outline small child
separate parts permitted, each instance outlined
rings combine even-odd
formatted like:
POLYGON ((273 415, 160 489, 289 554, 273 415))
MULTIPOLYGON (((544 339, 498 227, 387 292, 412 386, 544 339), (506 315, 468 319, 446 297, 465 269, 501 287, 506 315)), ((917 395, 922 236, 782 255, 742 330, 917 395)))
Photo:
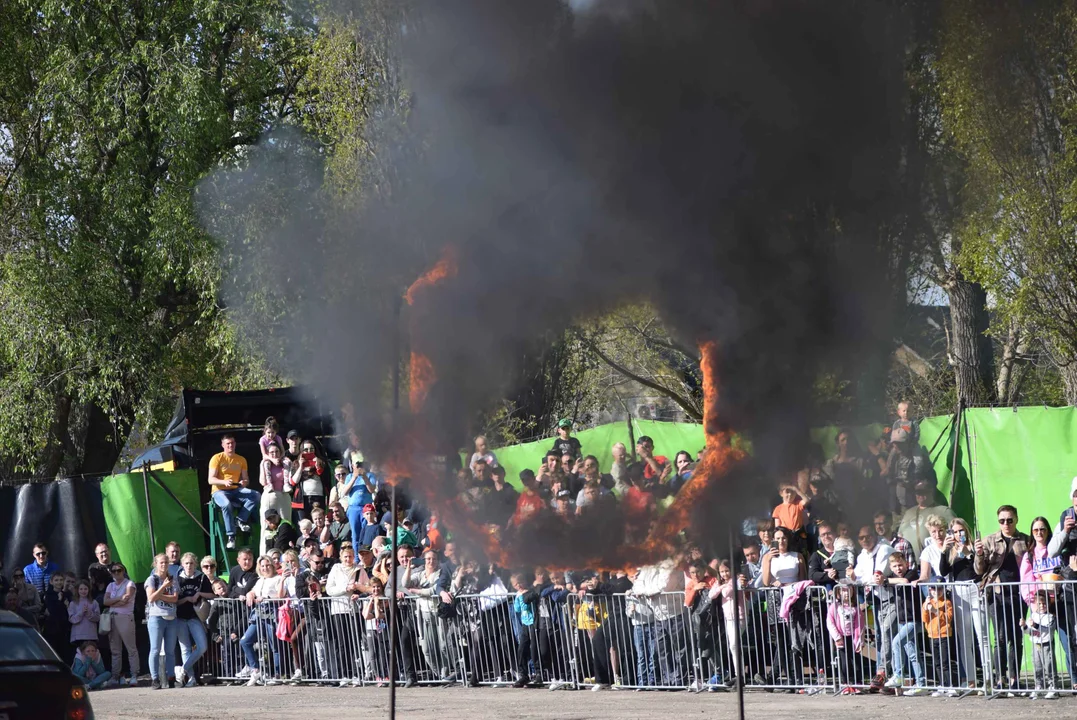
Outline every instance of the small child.
POLYGON ((718 581, 711 585, 708 593, 711 600, 721 597, 721 607, 726 639, 731 660, 731 664, 734 669, 733 677, 741 677, 741 670, 737 666, 737 657, 739 641, 739 636, 737 632, 737 616, 739 616, 739 625, 742 630, 746 627, 745 602, 744 589, 747 583, 743 575, 734 578, 730 561, 723 558, 719 563, 718 570, 718 581))
POLYGON ((49 644, 65 663, 73 661, 74 656, 70 643, 71 625, 68 608, 73 596, 65 591, 65 577, 58 572, 50 577, 50 586, 46 589, 43 600, 44 606, 44 617, 42 633, 49 644))
POLYGON ((855 593, 849 584, 841 583, 834 587, 832 598, 827 610, 827 628, 837 650, 839 661, 839 681, 843 686, 841 691, 842 695, 861 694, 860 690, 852 686, 864 683, 863 663, 860 657, 863 637, 863 631, 866 620, 864 611, 857 601, 855 593))
POLYGON ((911 417, 912 410, 911 403, 907 401, 902 401, 897 404, 897 416, 892 425, 893 428, 901 428, 905 430, 908 440, 913 443, 918 443, 920 434, 919 422, 911 417))
MULTIPOLYGON (((954 604, 946 597, 945 587, 936 584, 929 587, 929 597, 922 607, 922 619, 931 644, 931 662, 934 670, 936 683, 939 688, 932 693, 933 697, 958 695, 955 690, 957 678, 952 675, 950 660, 952 648, 954 604)), ((933 577, 931 583, 942 583, 943 578, 933 577)))
POLYGON ((921 594, 919 588, 911 584, 919 578, 919 572, 910 567, 904 555, 898 551, 889 555, 889 566, 893 577, 880 583, 880 592, 894 605, 897 624, 897 629, 891 641, 892 658, 894 674, 885 684, 886 687, 898 689, 904 687, 904 672, 906 659, 911 667, 915 681, 915 686, 905 691, 906 695, 913 696, 922 694, 924 690, 924 676, 916 646, 917 622, 919 618, 921 594))
POLYGON ((1023 618, 1020 623, 1025 632, 1029 635, 1032 642, 1035 684, 1035 690, 1031 695, 1031 699, 1037 699, 1037 691, 1046 690, 1045 699, 1057 699, 1056 684, 1056 673, 1053 643, 1053 635, 1056 625, 1056 618, 1050 611, 1048 593, 1041 590, 1036 593, 1027 623, 1023 618))
POLYGON ((805 527, 805 510, 799 490, 793 485, 784 485, 779 489, 783 501, 773 509, 772 516, 776 527, 784 527, 800 535, 805 527))
MULTIPOLYGON (((517 665, 519 669, 519 677, 512 687, 523 688, 532 684, 528 669, 529 660, 533 665, 536 671, 540 670, 538 639, 536 629, 536 605, 539 595, 529 583, 533 584, 533 578, 523 573, 516 573, 511 576, 510 581, 515 593, 513 609, 519 620, 522 627, 517 650, 517 665)), ((536 680, 541 684, 541 679, 536 680)))
POLYGON ((106 670, 102 661, 100 653, 95 643, 91 641, 84 641, 80 646, 75 656, 71 671, 81 680, 88 690, 94 690, 102 688, 111 678, 111 673, 106 670))

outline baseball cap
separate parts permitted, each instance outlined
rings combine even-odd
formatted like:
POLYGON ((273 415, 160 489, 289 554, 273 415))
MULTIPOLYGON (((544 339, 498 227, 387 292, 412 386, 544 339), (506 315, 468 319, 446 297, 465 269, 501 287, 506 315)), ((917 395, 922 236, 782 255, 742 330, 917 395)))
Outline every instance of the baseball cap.
POLYGON ((364 552, 371 552, 372 554, 372 549, 370 545, 366 544, 362 544, 357 547, 357 552, 361 553, 364 552))
POLYGON ((280 517, 279 511, 274 508, 268 508, 264 513, 265 519, 276 518, 280 517))
POLYGON ((563 489, 558 492, 556 497, 559 499, 571 499, 571 493, 568 489, 563 489))
POLYGON ((914 490, 914 494, 918 495, 931 496, 934 492, 934 486, 926 482, 920 482, 915 486, 914 490))
POLYGON ((362 509, 364 513, 368 511, 376 511, 376 507, 371 503, 367 503, 369 504, 364 505, 362 509))
POLYGON ((573 424, 572 419, 564 418, 559 421, 557 426, 560 428, 571 428, 573 424))
POLYGON ((298 438, 299 434, 297 430, 293 429, 287 433, 286 437, 287 439, 298 438))

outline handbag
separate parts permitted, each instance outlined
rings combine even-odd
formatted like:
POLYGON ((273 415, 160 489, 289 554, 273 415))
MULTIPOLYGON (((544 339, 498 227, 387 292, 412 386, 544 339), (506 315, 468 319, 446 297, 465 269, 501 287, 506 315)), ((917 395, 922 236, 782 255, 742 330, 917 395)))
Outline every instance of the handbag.
POLYGON ((111 611, 107 609, 100 613, 98 624, 98 635, 106 635, 110 633, 111 627, 111 611))
POLYGON ((286 602, 278 608, 277 619, 277 624, 275 634, 277 638, 283 642, 287 642, 294 631, 295 623, 294 618, 286 602))
POLYGON ((203 624, 206 624, 212 611, 212 607, 209 601, 203 597, 198 600, 194 605, 194 611, 196 615, 203 624))

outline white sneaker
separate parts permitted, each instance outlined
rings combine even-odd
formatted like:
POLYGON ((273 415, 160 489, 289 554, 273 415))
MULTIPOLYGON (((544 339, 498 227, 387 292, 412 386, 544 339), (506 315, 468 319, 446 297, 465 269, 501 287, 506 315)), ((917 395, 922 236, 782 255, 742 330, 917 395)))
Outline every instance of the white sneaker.
POLYGON ((236 543, 234 537, 228 537, 226 543, 226 550, 234 550, 236 547, 236 543))
POLYGON ((262 673, 258 670, 253 670, 250 674, 250 678, 246 685, 249 687, 252 687, 257 685, 261 682, 262 678, 262 673))
POLYGON ((550 682, 548 686, 548 690, 553 691, 558 690, 565 686, 563 682, 554 680, 556 681, 550 682))
POLYGON ((931 693, 931 697, 943 697, 947 695, 946 691, 940 690, 936 690, 931 693))
POLYGON ((1057 699, 1059 696, 1057 692, 1052 690, 1047 692, 1044 696, 1044 699, 1049 700, 1057 699))
POLYGON ((338 682, 338 687, 342 688, 349 687, 350 685, 350 681, 346 680, 342 680, 338 682))
POLYGON ((606 684, 596 684, 590 689, 594 692, 596 692, 610 689, 610 685, 606 684))
POLYGON ((185 681, 186 676, 182 666, 175 666, 174 670, 175 672, 175 677, 177 685, 183 686, 185 681))
POLYGON ((303 680, 303 672, 301 668, 297 668, 291 676, 291 680, 297 682, 303 680))
POLYGON ((252 676, 253 670, 248 666, 246 666, 237 672, 235 677, 238 679, 246 679, 252 676))
POLYGON ((1031 700, 1036 700, 1040 699, 1040 698, 1039 694, 1035 691, 1034 691, 1030 693, 1029 698, 1031 700))
POLYGON ((894 675, 885 682, 884 687, 891 688, 898 688, 902 687, 903 683, 903 678, 899 676, 894 675))
POLYGON ((918 696, 927 692, 925 688, 916 687, 912 687, 904 691, 904 696, 918 696))

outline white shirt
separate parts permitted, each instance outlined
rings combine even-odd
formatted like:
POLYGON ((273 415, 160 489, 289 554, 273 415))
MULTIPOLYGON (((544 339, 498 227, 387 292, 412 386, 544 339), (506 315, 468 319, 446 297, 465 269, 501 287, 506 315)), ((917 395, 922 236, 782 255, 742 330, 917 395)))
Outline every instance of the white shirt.
POLYGON ((857 584, 870 584, 875 572, 885 572, 889 566, 889 556, 895 551, 891 546, 879 542, 870 553, 862 549, 857 558, 854 570, 857 584))
POLYGON ((932 569, 932 574, 936 576, 941 576, 940 566, 942 554, 942 551, 935 543, 933 539, 928 546, 924 548, 920 555, 921 564, 925 561, 929 563, 932 569))

